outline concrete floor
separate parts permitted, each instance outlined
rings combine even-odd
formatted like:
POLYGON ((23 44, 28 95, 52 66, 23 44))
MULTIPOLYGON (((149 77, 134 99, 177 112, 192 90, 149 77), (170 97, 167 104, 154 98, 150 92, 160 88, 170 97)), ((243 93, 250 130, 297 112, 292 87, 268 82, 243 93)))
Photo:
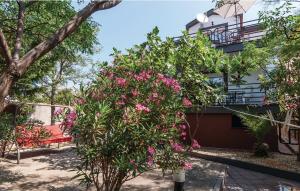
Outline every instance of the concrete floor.
MULTIPOLYGON (((54 149, 42 153, 36 152, 30 153, 26 155, 26 153, 22 153, 22 157, 26 157, 21 160, 21 164, 17 165, 15 160, 0 160, 0 191, 24 191, 28 190, 37 191, 82 191, 86 189, 82 186, 79 186, 79 179, 72 179, 76 174, 75 168, 80 162, 73 148, 65 149, 61 148, 56 150, 54 149)), ((190 158, 190 162, 193 162, 193 168, 186 172, 186 177, 185 190, 190 191, 211 190, 220 179, 224 177, 226 167, 225 165, 208 161, 202 159, 190 158)), ((163 177, 161 171, 157 170, 150 171, 125 183, 122 188, 122 191, 145 191, 149 190, 156 191, 173 191, 173 181, 170 173, 163 177)), ((96 190, 92 188, 91 191, 96 190)))

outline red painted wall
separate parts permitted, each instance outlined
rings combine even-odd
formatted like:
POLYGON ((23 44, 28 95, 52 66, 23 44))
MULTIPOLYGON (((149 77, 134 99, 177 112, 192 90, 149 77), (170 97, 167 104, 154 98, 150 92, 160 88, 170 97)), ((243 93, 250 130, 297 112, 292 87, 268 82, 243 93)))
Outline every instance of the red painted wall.
MULTIPOLYGON (((202 146, 211 147, 225 148, 244 149, 252 149, 255 139, 247 130, 243 129, 236 128, 232 128, 232 113, 207 113, 201 114, 191 113, 187 115, 187 120, 191 127, 191 132, 193 136, 202 146), (198 125, 196 124, 198 119, 198 125)), ((267 137, 265 141, 269 144, 271 150, 276 151, 278 150, 277 138, 276 129, 272 129, 272 130, 267 137)))

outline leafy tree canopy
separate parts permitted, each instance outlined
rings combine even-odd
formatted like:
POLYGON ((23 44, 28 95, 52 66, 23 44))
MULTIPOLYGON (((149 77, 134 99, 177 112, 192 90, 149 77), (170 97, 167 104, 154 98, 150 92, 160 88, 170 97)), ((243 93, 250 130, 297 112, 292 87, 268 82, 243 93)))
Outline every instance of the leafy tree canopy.
MULTIPOLYGON (((77 59, 79 54, 93 54, 94 50, 94 46, 98 44, 96 37, 96 34, 99 30, 99 25, 88 18, 73 34, 50 52, 32 65, 28 70, 25 75, 23 75, 13 87, 10 95, 17 97, 26 97, 30 99, 30 96, 34 97, 36 92, 44 89, 39 86, 39 81, 46 75, 53 71, 58 60, 66 60, 73 62, 77 59)), ((27 2, 25 4, 26 8, 24 24, 24 32, 21 52, 21 56, 37 45, 37 44, 46 39, 58 29, 64 25, 67 21, 76 14, 76 12, 70 1, 44 1, 42 2, 37 2, 33 3, 27 2)), ((1 2, 0 8, 1 28, 6 37, 9 47, 13 47, 13 43, 15 42, 18 10, 18 4, 14 1, 1 2)), ((0 73, 2 73, 7 66, 5 65, 2 56, 0 59, 0 73)))

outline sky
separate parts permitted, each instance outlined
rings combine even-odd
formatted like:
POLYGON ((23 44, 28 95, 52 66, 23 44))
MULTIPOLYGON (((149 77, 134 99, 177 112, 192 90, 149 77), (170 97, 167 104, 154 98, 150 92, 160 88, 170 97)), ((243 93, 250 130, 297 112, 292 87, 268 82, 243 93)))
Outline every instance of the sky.
MULTIPOLYGON (((141 43, 146 40, 146 34, 150 32, 156 25, 159 29, 161 38, 165 38, 166 36, 170 37, 179 36, 184 29, 186 24, 196 18, 197 13, 203 13, 214 7, 215 3, 207 0, 160 0, 124 0, 118 5, 110 9, 96 12, 92 16, 93 20, 100 24, 100 30, 97 36, 97 38, 101 45, 101 51, 92 57, 94 61, 110 61, 113 59, 109 56, 112 52, 113 46, 119 50, 123 51, 127 48, 131 48, 133 45, 141 43)), ((258 18, 257 13, 261 10, 266 9, 266 7, 261 0, 257 0, 256 2, 244 16, 244 21, 258 18)), ((73 5, 77 11, 85 6, 90 1, 86 1, 83 3, 79 3, 74 0, 73 5)))

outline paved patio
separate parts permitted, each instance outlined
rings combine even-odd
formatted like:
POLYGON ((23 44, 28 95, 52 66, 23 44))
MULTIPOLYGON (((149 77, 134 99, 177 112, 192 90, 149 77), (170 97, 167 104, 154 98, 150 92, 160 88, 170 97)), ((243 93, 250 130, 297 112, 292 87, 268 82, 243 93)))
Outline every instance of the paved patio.
POLYGON ((279 178, 265 174, 260 173, 235 167, 231 166, 228 166, 227 173, 227 175, 225 179, 226 190, 231 191, 290 191, 288 190, 296 191, 300 191, 300 180, 297 182, 291 181, 284 179, 279 178), (280 189, 280 185, 284 185, 286 189, 280 189), (292 189, 287 189, 289 188, 294 188, 292 189))
MULTIPOLYGON (((86 189, 82 186, 79 186, 79 181, 71 178, 76 174, 75 167, 79 162, 74 151, 71 147, 67 149, 57 149, 45 151, 41 153, 35 152, 25 155, 27 154, 22 153, 22 157, 28 157, 21 160, 21 164, 17 165, 15 164, 16 160, 10 160, 0 161, 0 191, 6 191, 10 190, 19 191, 29 190, 38 191, 81 191, 86 189)), ((200 159, 192 158, 189 160, 194 164, 193 169, 187 172, 186 179, 186 183, 185 187, 187 191, 209 190, 213 188, 218 181, 223 177, 226 166, 224 165, 200 159)), ((126 183, 123 187, 122 191, 142 191, 146 190, 165 191, 173 191, 173 182, 170 173, 163 177, 160 171, 156 170, 144 174, 126 183)))

